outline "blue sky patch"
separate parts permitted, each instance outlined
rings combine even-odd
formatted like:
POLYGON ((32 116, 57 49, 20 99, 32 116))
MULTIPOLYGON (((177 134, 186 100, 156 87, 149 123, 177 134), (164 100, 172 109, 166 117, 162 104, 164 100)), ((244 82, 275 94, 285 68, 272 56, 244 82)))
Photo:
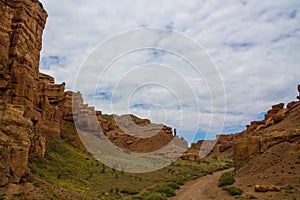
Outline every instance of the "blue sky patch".
POLYGON ((59 66, 60 67, 64 67, 65 59, 64 57, 56 56, 48 56, 46 57, 42 57, 40 63, 40 68, 42 69, 46 69, 48 70, 52 67, 50 66, 55 66, 55 67, 59 66))
POLYGON ((129 107, 132 108, 145 109, 149 109, 153 106, 149 104, 148 104, 139 103, 135 104, 129 107))
POLYGON ((282 41, 291 37, 291 35, 289 34, 281 34, 283 35, 279 35, 279 36, 274 38, 272 41, 274 43, 282 41))
POLYGON ((243 50, 247 50, 252 47, 254 46, 254 44, 249 42, 235 42, 231 43, 225 43, 225 45, 230 47, 231 48, 235 51, 243 50))
POLYGON ((174 22, 172 22, 168 23, 165 27, 166 29, 173 30, 174 28, 174 22))
POLYGON ((297 14, 297 12, 298 11, 294 10, 290 12, 288 16, 289 19, 293 19, 296 18, 297 14))
POLYGON ((88 95, 91 97, 95 97, 96 100, 98 100, 111 101, 112 99, 112 94, 109 92, 100 92, 92 95, 88 95))

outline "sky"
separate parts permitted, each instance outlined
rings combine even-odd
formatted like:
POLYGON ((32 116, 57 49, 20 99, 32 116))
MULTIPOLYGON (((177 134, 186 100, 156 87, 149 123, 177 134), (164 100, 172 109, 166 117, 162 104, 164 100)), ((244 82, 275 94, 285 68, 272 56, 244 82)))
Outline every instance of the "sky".
POLYGON ((43 48, 41 54, 41 71, 55 77, 57 83, 66 82, 68 90, 81 91, 86 102, 105 113, 127 114, 131 113, 143 118, 149 118, 156 123, 163 123, 176 128, 178 133, 190 142, 205 138, 212 139, 216 133, 235 133, 243 130, 250 121, 263 119, 265 112, 274 104, 296 100, 297 92, 296 88, 300 81, 300 1, 296 0, 285 1, 233 0, 218 1, 214 0, 174 0, 170 1, 122 0, 83 0, 49 1, 41 0, 49 15, 43 37, 43 48), (194 63, 198 63, 195 69, 194 63))

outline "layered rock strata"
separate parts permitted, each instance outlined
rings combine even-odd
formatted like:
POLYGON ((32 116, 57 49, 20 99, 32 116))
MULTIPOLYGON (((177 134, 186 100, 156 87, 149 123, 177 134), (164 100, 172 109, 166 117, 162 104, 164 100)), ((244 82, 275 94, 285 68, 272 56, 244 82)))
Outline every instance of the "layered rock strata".
POLYGON ((260 125, 254 124, 250 125, 244 132, 240 133, 238 138, 234 140, 233 147, 233 157, 235 169, 239 169, 245 165, 250 159, 257 157, 265 152, 274 146, 286 142, 298 145, 300 151, 300 101, 296 102, 292 102, 287 105, 287 108, 284 108, 284 104, 279 104, 272 106, 272 108, 265 116, 265 120, 261 121, 260 125))
POLYGON ((0 0, 0 105, 0 147, 1 151, 0 158, 0 187, 10 183, 18 183, 25 172, 27 165, 29 154, 36 154, 44 156, 49 137, 55 137, 68 140, 68 137, 72 137, 73 142, 71 144, 81 149, 84 149, 76 130, 74 123, 75 120, 83 130, 99 130, 99 125, 106 136, 119 147, 138 152, 147 152, 156 150, 166 145, 171 141, 173 137, 171 128, 163 125, 158 125, 152 124, 148 119, 140 119, 132 115, 128 117, 132 120, 127 121, 128 116, 112 116, 105 115, 84 103, 82 96, 79 92, 65 91, 65 83, 60 84, 56 84, 54 78, 50 76, 39 72, 40 51, 42 47, 42 35, 46 22, 47 14, 40 2, 36 0, 0 0), (145 134, 142 130, 144 126, 151 130, 155 130, 156 135, 146 138, 141 138, 130 135, 130 131, 138 132, 145 134), (96 116, 96 120, 89 120, 96 116), (122 126, 126 126, 125 130, 122 126))
POLYGON ((0 100, 0 164, 0 186, 4 186, 9 183, 18 183, 25 172, 27 166, 28 158, 30 147, 32 143, 34 135, 33 130, 33 125, 30 119, 23 116, 25 109, 21 106, 12 105, 0 100))

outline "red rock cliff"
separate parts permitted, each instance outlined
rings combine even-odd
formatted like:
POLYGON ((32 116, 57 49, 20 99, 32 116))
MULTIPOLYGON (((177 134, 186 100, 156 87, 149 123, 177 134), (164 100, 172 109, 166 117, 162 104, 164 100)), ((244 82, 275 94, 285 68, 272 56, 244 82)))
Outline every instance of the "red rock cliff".
MULTIPOLYGON (((29 117, 35 124, 35 130, 38 126, 37 123, 41 125, 42 114, 39 102, 43 101, 38 93, 39 85, 39 67, 40 51, 42 47, 42 35, 46 22, 47 14, 42 5, 38 1, 30 0, 17 0, 13 1, 9 0, 0 0, 0 35, 1 39, 0 46, 0 98, 11 104, 24 106, 25 110, 24 116, 29 117)), ((43 154, 44 144, 44 140, 41 134, 35 134, 31 150, 43 154)))
MULTIPOLYGON (((65 84, 55 84, 54 78, 48 75, 39 72, 40 51, 42 47, 42 36, 47 17, 47 14, 40 2, 36 0, 0 0, 0 123, 0 186, 4 186, 10 183, 19 183, 26 170, 29 154, 35 154, 44 155, 46 149, 47 139, 50 135, 59 138, 71 137, 76 141, 71 144, 83 150, 84 148, 77 134, 74 124, 74 119, 77 119, 81 127, 91 130, 97 130, 100 124, 105 135, 119 147, 138 152, 146 152, 153 151, 164 146, 170 142, 173 137, 171 128, 163 125, 154 125, 148 120, 131 116, 135 124, 139 126, 147 126, 151 129, 159 129, 156 135, 147 139, 141 139, 131 136, 117 125, 114 119, 121 119, 122 123, 129 127, 136 127, 127 122, 124 117, 102 115, 102 111, 95 111, 95 107, 90 107, 84 104, 81 93, 65 92, 65 84), (97 122, 89 120, 89 116, 94 116, 96 112, 97 122), (77 109, 74 112, 72 105, 76 104, 77 109), (62 135, 62 132, 67 132, 62 135)), ((185 144, 185 141, 179 140, 178 145, 185 144)), ((169 150, 172 154, 173 149, 169 150)))

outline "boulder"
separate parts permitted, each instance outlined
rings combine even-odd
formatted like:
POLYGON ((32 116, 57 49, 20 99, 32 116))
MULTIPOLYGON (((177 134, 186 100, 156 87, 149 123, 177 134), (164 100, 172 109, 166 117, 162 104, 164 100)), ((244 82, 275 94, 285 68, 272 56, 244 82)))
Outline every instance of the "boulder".
POLYGON ((265 186, 267 185, 255 185, 254 189, 256 193, 257 192, 264 192, 275 191, 279 191, 282 189, 278 186, 270 185, 265 186))

